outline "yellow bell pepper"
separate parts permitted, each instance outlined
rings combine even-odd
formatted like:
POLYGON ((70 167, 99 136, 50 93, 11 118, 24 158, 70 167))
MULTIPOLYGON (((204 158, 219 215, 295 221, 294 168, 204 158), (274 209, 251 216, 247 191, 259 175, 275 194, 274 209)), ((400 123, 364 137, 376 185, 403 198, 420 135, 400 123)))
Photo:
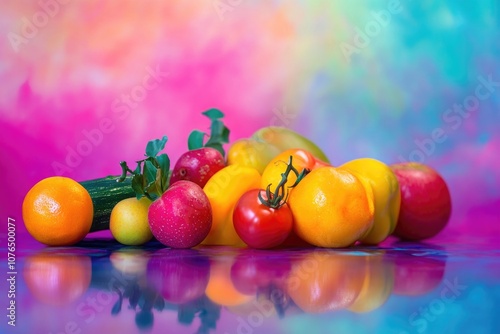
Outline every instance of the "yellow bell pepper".
POLYGON ((259 188, 260 184, 261 176, 255 168, 234 164, 223 168, 210 178, 203 189, 209 200, 212 208, 212 226, 208 236, 201 242, 204 245, 246 246, 237 234, 234 228, 232 218, 234 207, 242 195, 249 190, 259 188))
POLYGON ((392 170, 384 163, 375 159, 367 158, 360 158, 348 162, 339 167, 350 171, 369 181, 373 189, 375 209, 373 227, 362 237, 360 241, 366 244, 378 244, 387 238, 394 230, 397 223, 400 207, 401 197, 398 180, 392 170))

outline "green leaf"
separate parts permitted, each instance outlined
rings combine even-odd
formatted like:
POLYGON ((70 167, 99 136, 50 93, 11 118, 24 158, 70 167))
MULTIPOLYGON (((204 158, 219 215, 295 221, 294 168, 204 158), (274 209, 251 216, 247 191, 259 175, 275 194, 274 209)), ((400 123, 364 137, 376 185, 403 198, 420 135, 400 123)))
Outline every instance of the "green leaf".
POLYGON ((159 168, 163 171, 161 172, 165 172, 165 174, 167 174, 170 168, 170 160, 167 154, 162 154, 158 156, 157 155, 156 159, 159 165, 159 168))
POLYGON ((155 167, 155 164, 158 165, 158 163, 155 158, 148 158, 145 162, 143 174, 146 180, 145 191, 151 199, 155 199, 161 196, 162 192, 161 185, 158 187, 156 183, 157 175, 160 174, 161 176, 161 169, 155 167))
POLYGON ((133 172, 134 176, 136 174, 141 174, 142 166, 142 164, 144 160, 139 160, 141 161, 137 161, 137 165, 134 171, 133 172))
POLYGON ((207 147, 211 147, 215 148, 220 151, 223 156, 225 156, 225 153, 222 144, 229 142, 229 129, 225 126, 223 122, 219 120, 213 120, 211 127, 211 135, 207 143, 203 146, 207 147))
POLYGON ((149 196, 150 199, 154 200, 161 196, 161 193, 157 186, 156 181, 155 179, 154 181, 153 181, 146 185, 145 190, 145 191, 149 196))
POLYGON ((151 183, 155 181, 156 177, 157 169, 150 160, 146 160, 144 166, 143 174, 145 178, 145 184, 149 185, 151 183))
POLYGON ((224 114, 218 109, 213 108, 201 113, 206 116, 211 120, 210 131, 210 135, 207 142, 205 144, 204 141, 205 133, 197 130, 192 131, 188 139, 188 146, 189 150, 198 149, 204 147, 211 147, 216 149, 225 157, 225 152, 223 148, 223 144, 228 143, 229 139, 230 130, 225 126, 221 119, 224 117, 224 114))
POLYGON ((141 174, 137 174, 133 176, 131 183, 132 187, 136 194, 136 198, 139 199, 143 197, 144 195, 143 175, 141 174))
POLYGON ((189 150, 193 150, 198 149, 203 147, 203 142, 205 135, 205 133, 197 130, 193 130, 190 134, 188 138, 188 148, 189 150))
POLYGON ((170 179, 172 174, 172 170, 169 170, 167 174, 166 181, 166 185, 165 189, 167 189, 169 187, 170 183, 170 179))
POLYGON ((217 120, 218 121, 213 121, 212 125, 211 126, 211 135, 209 139, 205 145, 215 143, 228 143, 229 141, 229 130, 222 122, 217 120))
POLYGON ((212 108, 204 112, 202 112, 202 114, 207 116, 208 117, 212 120, 214 120, 219 119, 224 117, 224 115, 220 110, 215 108, 212 108))
POLYGON ((155 157, 159 152, 163 150, 168 139, 167 136, 163 136, 162 139, 156 139, 151 141, 147 143, 146 150, 146 156, 149 157, 155 157))
MULTIPOLYGON (((156 174, 155 185, 157 189, 159 197, 160 196, 162 195, 164 191, 163 189, 165 184, 163 178, 163 173, 161 169, 158 169, 156 174)), ((168 176, 168 171, 167 174, 168 176)))
POLYGON ((120 162, 122 174, 118 179, 119 183, 126 179, 128 173, 133 175, 131 184, 133 189, 136 194, 136 198, 139 199, 145 196, 150 199, 153 200, 162 195, 167 190, 169 183, 170 169, 170 160, 167 154, 165 153, 158 155, 159 152, 164 149, 167 140, 167 136, 163 136, 162 139, 155 139, 147 143, 146 150, 146 154, 147 158, 142 160, 136 161, 137 165, 134 171, 131 170, 124 161, 120 162))
POLYGON ((226 126, 224 126, 221 132, 221 140, 225 143, 229 143, 229 139, 230 131, 226 126))
POLYGON ((168 188, 169 184, 168 180, 169 174, 170 164, 170 160, 167 154, 160 154, 156 159, 159 166, 159 171, 161 171, 161 185, 160 189, 162 193, 168 188))

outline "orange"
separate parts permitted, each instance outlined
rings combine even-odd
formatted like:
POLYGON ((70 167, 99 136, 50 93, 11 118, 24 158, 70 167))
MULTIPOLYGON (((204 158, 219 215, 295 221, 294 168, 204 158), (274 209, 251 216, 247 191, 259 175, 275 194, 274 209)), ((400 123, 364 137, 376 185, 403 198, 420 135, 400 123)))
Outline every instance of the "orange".
POLYGON ((24 199, 22 208, 23 214, 23 219, 28 232, 38 241, 47 245, 54 246, 65 246, 74 244, 83 239, 89 232, 92 224, 93 216, 93 205, 92 200, 87 190, 77 182, 67 177, 50 177, 40 181, 31 188, 24 199))
POLYGON ((350 246, 366 234, 373 225, 374 213, 374 198, 369 182, 356 176, 349 171, 331 167, 321 167, 312 171, 298 184, 290 195, 289 203, 294 219, 294 231, 300 238, 313 245, 321 247, 332 247, 336 248, 350 246))
POLYGON ((291 272, 288 278, 286 287, 287 293, 297 306, 304 311, 308 313, 320 313, 344 309, 350 306, 358 297, 362 289, 364 280, 365 260, 362 256, 353 256, 323 249, 318 249, 309 252, 293 264, 291 272))

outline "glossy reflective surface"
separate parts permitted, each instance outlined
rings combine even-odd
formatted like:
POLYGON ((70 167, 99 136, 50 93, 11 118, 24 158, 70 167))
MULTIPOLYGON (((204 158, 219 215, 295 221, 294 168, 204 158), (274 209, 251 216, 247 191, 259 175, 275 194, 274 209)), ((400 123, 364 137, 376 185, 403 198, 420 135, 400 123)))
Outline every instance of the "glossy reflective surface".
POLYGON ((171 250, 153 242, 142 248, 123 247, 111 240, 91 239, 70 248, 35 248, 19 250, 17 261, 17 325, 14 330, 3 321, 1 325, 2 333, 277 333, 496 333, 500 324, 497 314, 500 302, 500 267, 498 239, 467 239, 463 238, 429 243, 399 243, 390 240, 380 247, 357 247, 339 250, 313 249, 295 249, 264 251, 218 247, 206 247, 189 250, 171 250))

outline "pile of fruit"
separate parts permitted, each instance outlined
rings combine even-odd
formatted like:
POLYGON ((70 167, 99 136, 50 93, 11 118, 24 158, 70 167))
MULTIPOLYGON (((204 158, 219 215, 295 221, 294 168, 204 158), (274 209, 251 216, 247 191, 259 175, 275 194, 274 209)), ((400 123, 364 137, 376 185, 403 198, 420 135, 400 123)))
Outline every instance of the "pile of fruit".
POLYGON ((250 138, 238 140, 230 144, 227 155, 222 145, 229 144, 229 130, 222 121, 224 114, 215 108, 202 113, 211 119, 210 135, 194 130, 188 138, 188 151, 182 154, 171 170, 169 156, 163 152, 168 137, 149 141, 144 157, 133 170, 125 162, 121 162, 122 176, 79 182, 65 177, 52 177, 42 180, 31 188, 23 201, 23 217, 27 230, 36 240, 51 246, 71 245, 80 241, 90 232, 109 228, 116 240, 125 245, 141 245, 154 238, 170 248, 189 248, 199 245, 220 245, 266 249, 279 247, 312 246, 331 248, 347 247, 359 243, 376 245, 392 234, 403 239, 420 240, 434 236, 444 228, 451 214, 451 197, 445 181, 434 169, 419 163, 398 163, 389 166, 382 162, 371 158, 361 158, 334 167, 320 148, 308 139, 289 129, 280 127, 266 127, 259 130, 250 138))

